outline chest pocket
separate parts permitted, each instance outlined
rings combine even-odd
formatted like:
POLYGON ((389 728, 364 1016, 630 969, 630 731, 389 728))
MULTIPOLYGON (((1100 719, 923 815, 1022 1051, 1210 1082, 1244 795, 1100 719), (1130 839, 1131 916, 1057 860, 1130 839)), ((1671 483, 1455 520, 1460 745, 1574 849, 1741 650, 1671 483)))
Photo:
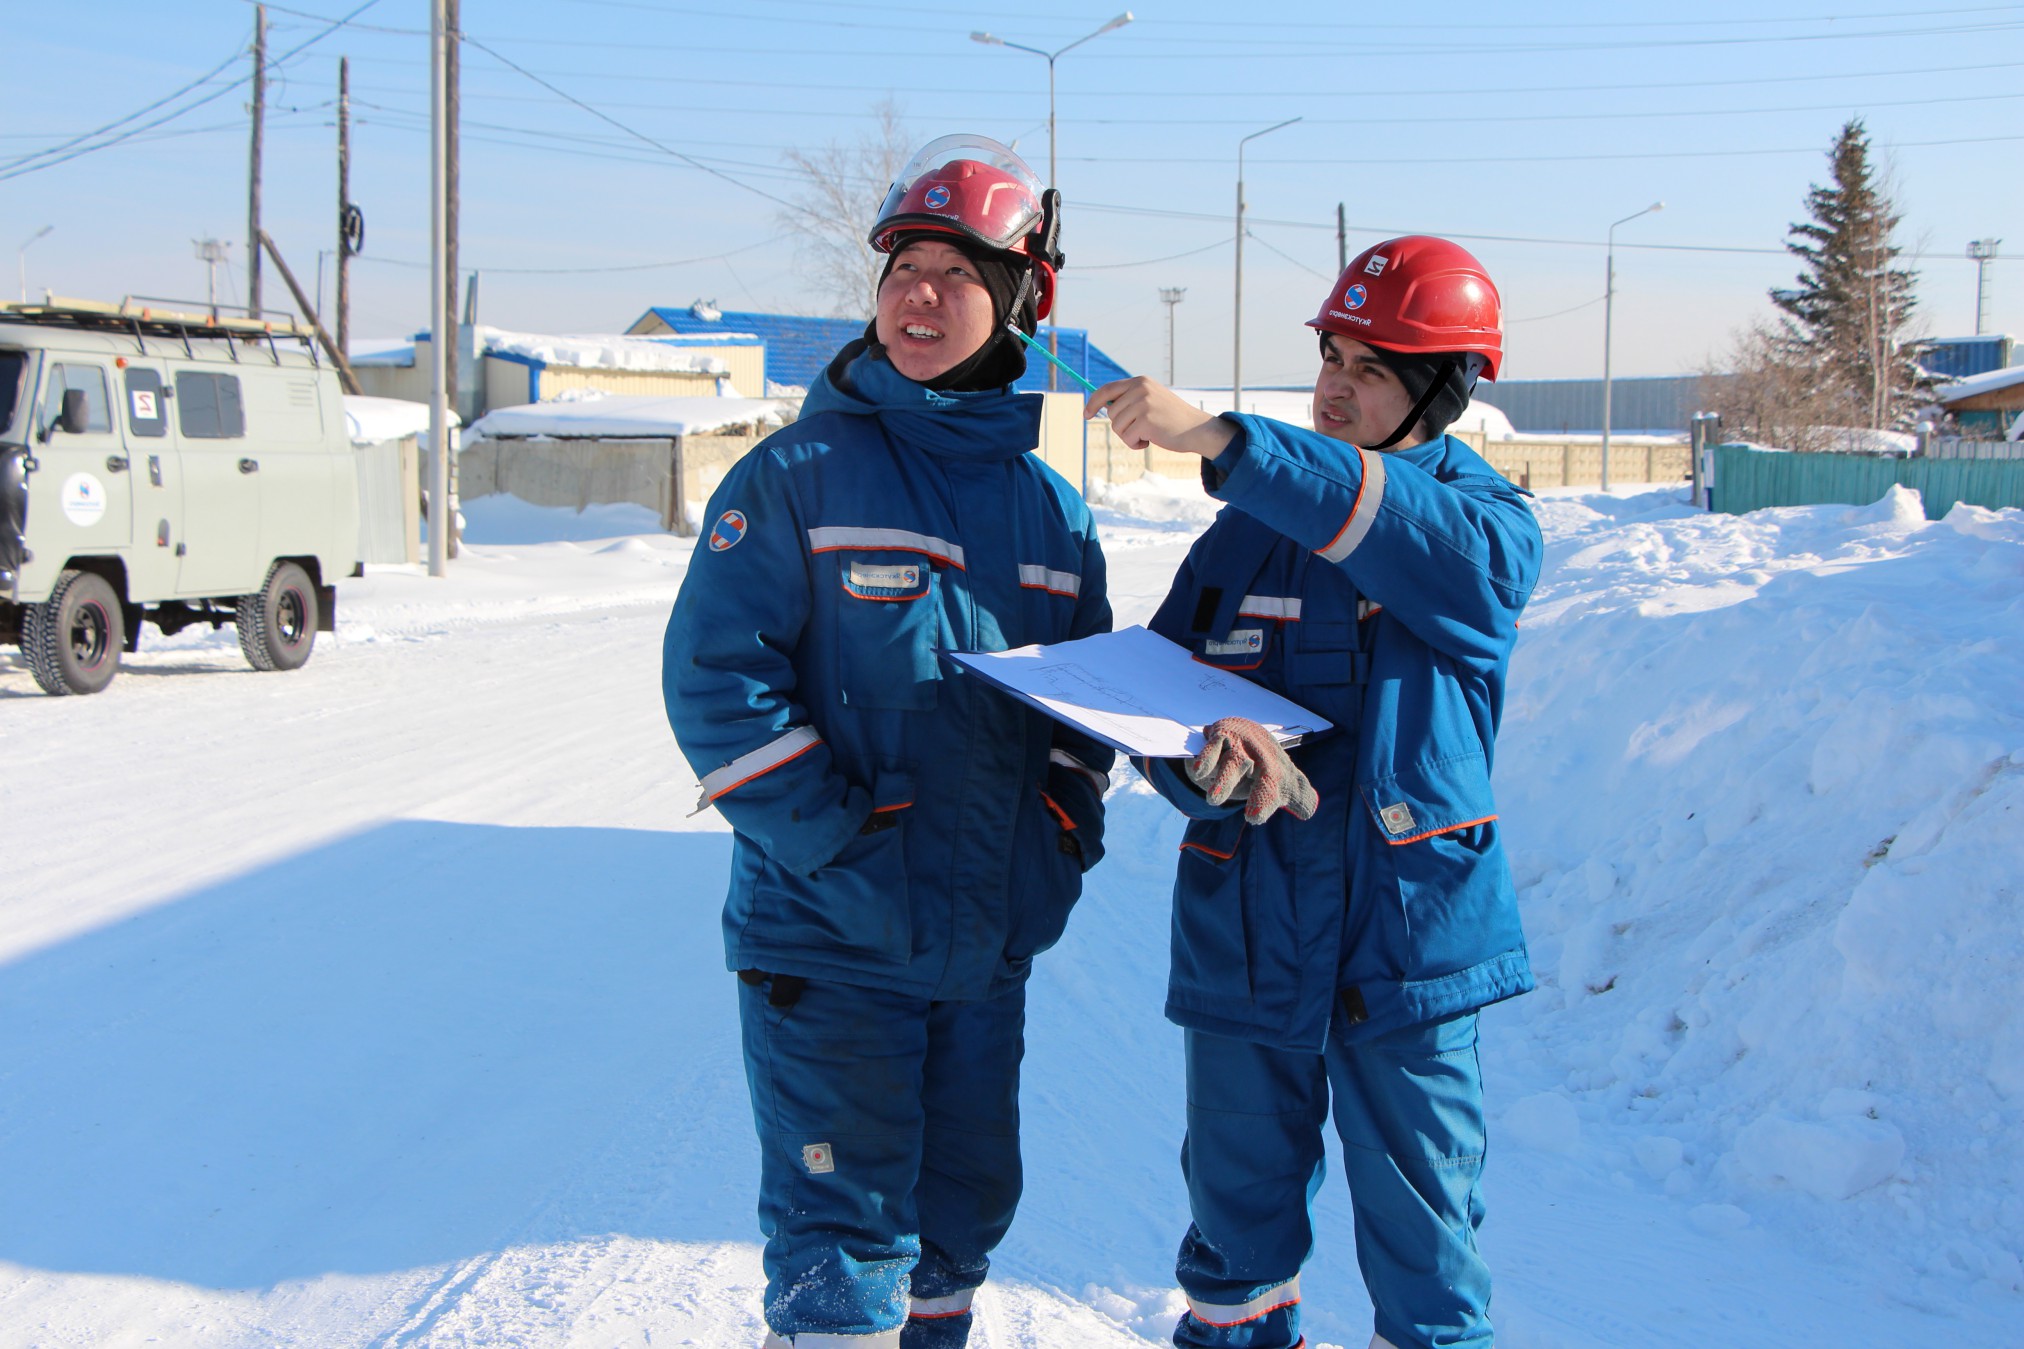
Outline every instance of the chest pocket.
POLYGON ((939 569, 922 554, 888 550, 835 552, 839 682, 845 705, 876 710, 926 711, 936 708, 941 674, 937 654, 944 630, 939 569))

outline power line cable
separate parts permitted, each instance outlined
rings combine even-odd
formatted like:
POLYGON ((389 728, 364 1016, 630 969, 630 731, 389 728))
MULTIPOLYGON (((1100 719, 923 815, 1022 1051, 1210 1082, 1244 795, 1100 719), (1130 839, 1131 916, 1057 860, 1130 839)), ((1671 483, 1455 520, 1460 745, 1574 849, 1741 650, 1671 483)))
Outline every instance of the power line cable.
MULTIPOLYGON (((243 76, 199 99, 169 111, 153 120, 91 144, 78 145, 41 163, 27 163, 24 159, 0 166, 0 181, 6 181, 59 165, 124 142, 206 105, 248 82, 250 76, 243 76)), ((275 69, 346 24, 354 17, 377 4, 380 0, 364 0, 350 13, 278 57, 269 59, 263 69, 275 69)), ((110 125, 116 126, 141 114, 131 114, 110 125)), ((226 64, 239 58, 237 53, 226 64)), ((158 100, 154 106, 159 107, 164 100, 158 100)))
POLYGON ((80 143, 108 133, 127 123, 152 111, 215 78, 243 56, 243 46, 236 49, 216 66, 198 78, 145 106, 94 130, 77 135, 61 143, 1 164, 0 171, 13 169, 31 160, 59 153, 80 143))
POLYGON ((794 203, 738 179, 644 134, 557 87, 475 39, 465 36, 462 40, 578 107, 632 137, 667 155, 682 161, 701 171, 790 210, 797 209, 794 203))

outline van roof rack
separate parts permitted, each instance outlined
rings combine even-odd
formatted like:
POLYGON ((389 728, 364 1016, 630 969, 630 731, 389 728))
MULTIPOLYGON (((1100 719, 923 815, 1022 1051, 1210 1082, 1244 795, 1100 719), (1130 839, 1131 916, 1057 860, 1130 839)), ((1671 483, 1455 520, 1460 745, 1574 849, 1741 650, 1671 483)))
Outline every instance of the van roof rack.
POLYGON ((0 302, 0 319, 175 337, 224 337, 268 341, 278 337, 311 341, 313 333, 286 314, 275 311, 261 311, 270 317, 229 315, 200 302, 155 299, 151 297, 127 296, 118 304, 49 295, 41 302, 0 302))

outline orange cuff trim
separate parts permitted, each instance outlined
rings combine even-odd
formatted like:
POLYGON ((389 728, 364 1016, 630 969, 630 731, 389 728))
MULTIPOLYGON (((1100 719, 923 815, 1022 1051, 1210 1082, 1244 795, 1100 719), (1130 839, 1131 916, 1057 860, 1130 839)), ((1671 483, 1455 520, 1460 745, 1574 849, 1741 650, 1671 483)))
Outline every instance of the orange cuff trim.
POLYGON ((1060 828, 1065 832, 1073 832, 1077 827, 1074 821, 1062 807, 1045 791, 1041 791, 1038 796, 1053 815, 1060 828))

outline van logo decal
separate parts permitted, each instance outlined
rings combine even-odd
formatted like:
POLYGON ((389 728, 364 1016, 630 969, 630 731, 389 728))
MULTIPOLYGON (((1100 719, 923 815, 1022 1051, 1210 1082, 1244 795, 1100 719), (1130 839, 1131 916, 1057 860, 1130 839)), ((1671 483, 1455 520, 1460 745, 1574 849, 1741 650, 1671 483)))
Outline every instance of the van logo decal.
POLYGON ((133 417, 137 420, 157 420, 160 416, 158 409, 157 396, 154 390, 136 388, 131 391, 133 410, 133 417))
POLYGON ((104 517, 107 507, 107 489, 97 478, 88 473, 77 473, 70 476, 63 485, 60 496, 62 512, 74 524, 81 527, 89 527, 96 524, 104 517))

